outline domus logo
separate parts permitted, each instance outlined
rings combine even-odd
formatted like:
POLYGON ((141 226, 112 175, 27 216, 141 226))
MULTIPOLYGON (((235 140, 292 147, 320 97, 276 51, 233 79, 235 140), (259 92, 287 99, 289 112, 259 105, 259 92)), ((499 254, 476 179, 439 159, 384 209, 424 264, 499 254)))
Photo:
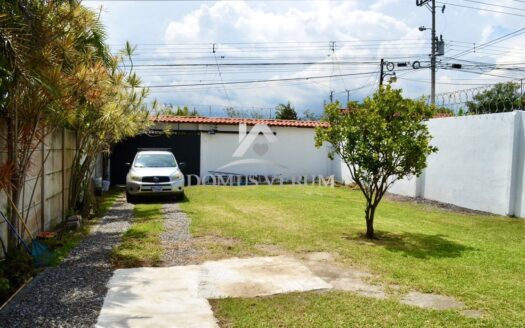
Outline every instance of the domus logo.
POLYGON ((250 147, 252 148, 257 155, 262 156, 267 153, 269 147, 268 143, 274 143, 278 140, 268 125, 262 124, 257 124, 247 133, 247 124, 239 124, 239 144, 232 156, 238 158, 244 156, 250 147), (261 134, 266 138, 267 143, 255 143, 256 139, 259 134, 261 134))
POLYGON ((261 169, 261 165, 265 167, 271 167, 283 169, 287 169, 287 167, 283 165, 267 159, 259 158, 267 154, 270 149, 270 145, 275 143, 279 140, 277 137, 267 124, 255 124, 248 132, 248 128, 246 124, 239 124, 239 137, 238 141, 239 143, 231 157, 238 159, 219 167, 218 170, 222 170, 240 165, 258 165, 261 169), (251 148, 257 156, 256 158, 247 158, 246 154, 251 148))

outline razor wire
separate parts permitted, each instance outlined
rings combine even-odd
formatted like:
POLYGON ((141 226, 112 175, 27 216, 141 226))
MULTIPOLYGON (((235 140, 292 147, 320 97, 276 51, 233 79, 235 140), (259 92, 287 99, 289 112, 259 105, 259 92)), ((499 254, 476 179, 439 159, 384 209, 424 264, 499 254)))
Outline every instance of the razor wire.
MULTIPOLYGON (((435 104, 439 112, 443 114, 458 115, 488 114, 493 113, 499 113, 525 109, 525 85, 523 80, 514 80, 516 81, 505 82, 453 91, 449 92, 437 93, 435 97, 435 104)), ((423 96, 427 104, 431 105, 431 99, 429 95, 423 96)))

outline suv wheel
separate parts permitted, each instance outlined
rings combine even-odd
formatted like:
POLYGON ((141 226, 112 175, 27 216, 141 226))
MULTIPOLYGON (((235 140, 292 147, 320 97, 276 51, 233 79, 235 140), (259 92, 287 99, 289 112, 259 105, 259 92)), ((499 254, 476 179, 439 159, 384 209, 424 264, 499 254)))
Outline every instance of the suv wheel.
POLYGON ((136 198, 128 193, 126 191, 126 201, 129 203, 134 203, 136 202, 136 198))

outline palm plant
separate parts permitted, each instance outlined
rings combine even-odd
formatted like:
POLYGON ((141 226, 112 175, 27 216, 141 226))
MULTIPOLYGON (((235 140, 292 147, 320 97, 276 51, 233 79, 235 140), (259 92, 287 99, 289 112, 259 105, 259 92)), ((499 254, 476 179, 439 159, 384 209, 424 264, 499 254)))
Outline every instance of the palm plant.
POLYGON ((84 189, 93 166, 95 153, 109 149, 110 144, 126 136, 137 132, 147 120, 143 103, 148 91, 139 88, 140 80, 133 74, 127 74, 119 68, 119 59, 111 56, 105 43, 105 33, 97 14, 73 1, 15 0, 0 2, 0 115, 4 118, 6 133, 4 143, 8 154, 7 161, 0 165, 0 190, 6 193, 11 205, 9 213, 10 220, 16 223, 21 191, 35 152, 41 147, 45 136, 58 128, 69 127, 77 131, 78 138, 73 171, 70 203, 76 205, 80 191, 84 189))

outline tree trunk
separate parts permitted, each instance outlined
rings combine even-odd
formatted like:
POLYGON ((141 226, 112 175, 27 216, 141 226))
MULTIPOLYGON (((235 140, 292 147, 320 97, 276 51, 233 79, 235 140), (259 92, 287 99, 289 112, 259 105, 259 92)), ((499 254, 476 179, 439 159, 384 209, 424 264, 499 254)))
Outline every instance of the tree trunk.
POLYGON ((366 236, 368 239, 372 239, 375 237, 374 232, 373 222, 374 222, 375 209, 376 207, 374 205, 367 203, 367 207, 365 212, 366 214, 366 225, 367 227, 366 236))

